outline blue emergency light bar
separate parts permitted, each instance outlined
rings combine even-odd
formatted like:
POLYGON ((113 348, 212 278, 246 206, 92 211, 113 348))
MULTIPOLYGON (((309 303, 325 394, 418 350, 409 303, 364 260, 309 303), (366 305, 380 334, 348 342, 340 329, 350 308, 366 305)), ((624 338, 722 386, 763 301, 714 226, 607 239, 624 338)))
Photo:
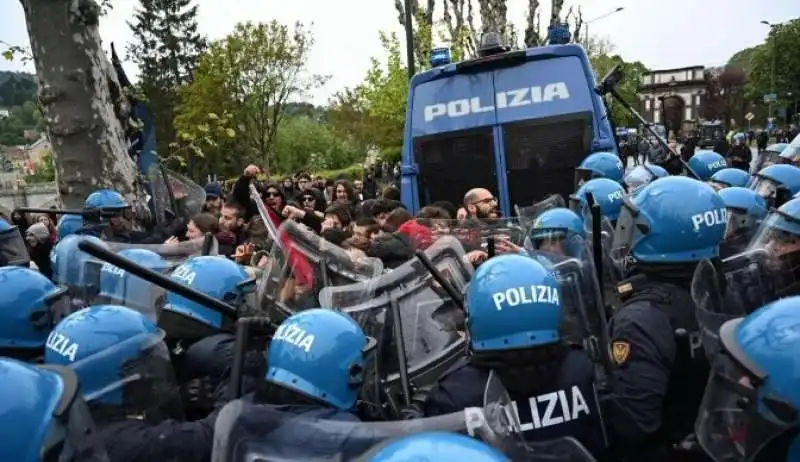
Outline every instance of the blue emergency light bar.
POLYGON ((436 67, 446 65, 451 63, 451 52, 449 48, 445 47, 431 49, 431 63, 432 67, 436 67))
POLYGON ((565 23, 559 24, 554 24, 548 27, 548 43, 551 45, 559 45, 568 44, 571 39, 571 35, 569 25, 565 23))

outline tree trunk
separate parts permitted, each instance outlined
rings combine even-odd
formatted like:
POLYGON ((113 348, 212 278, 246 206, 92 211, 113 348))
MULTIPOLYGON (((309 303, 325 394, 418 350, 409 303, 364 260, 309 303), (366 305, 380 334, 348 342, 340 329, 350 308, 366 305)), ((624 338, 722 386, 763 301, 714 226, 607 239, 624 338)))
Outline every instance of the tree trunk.
POLYGON ((24 9, 39 86, 39 99, 43 108, 48 132, 54 153, 55 173, 60 199, 66 208, 80 208, 88 195, 96 189, 106 187, 116 189, 132 201, 142 194, 136 165, 128 154, 128 146, 119 117, 127 123, 129 110, 120 89, 115 72, 103 51, 98 27, 100 10, 94 0, 20 0, 24 9))

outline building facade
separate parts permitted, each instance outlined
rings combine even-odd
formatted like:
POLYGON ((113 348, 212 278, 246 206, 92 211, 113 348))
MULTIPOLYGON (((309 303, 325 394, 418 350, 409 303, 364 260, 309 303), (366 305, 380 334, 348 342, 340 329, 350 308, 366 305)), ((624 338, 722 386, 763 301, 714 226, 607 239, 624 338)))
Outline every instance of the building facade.
POLYGON ((703 107, 703 96, 706 86, 704 66, 692 66, 678 69, 655 70, 645 74, 642 77, 640 93, 640 108, 642 116, 649 122, 663 124, 671 131, 679 131, 683 120, 696 120, 701 118, 703 107))

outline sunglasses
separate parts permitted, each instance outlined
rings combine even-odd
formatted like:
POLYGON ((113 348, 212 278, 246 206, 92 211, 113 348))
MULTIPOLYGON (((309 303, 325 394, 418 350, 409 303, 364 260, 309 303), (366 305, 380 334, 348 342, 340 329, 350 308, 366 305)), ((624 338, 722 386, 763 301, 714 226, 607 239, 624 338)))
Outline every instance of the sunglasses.
POLYGON ((269 198, 275 198, 280 197, 280 194, 277 192, 267 191, 264 195, 269 198))

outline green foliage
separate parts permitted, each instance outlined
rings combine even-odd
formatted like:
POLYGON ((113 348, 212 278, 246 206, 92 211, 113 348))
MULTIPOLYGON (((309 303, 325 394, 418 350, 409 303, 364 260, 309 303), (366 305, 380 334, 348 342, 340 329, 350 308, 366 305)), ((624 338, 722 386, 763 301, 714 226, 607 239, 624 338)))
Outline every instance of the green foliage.
POLYGON ((24 136, 24 131, 36 129, 41 130, 45 127, 42 116, 36 104, 32 101, 28 101, 18 106, 5 107, 11 114, 4 118, 0 117, 0 145, 13 146, 26 144, 31 140, 26 140, 24 136))
POLYGON ((341 168, 363 160, 363 151, 359 151, 356 145, 339 136, 328 126, 317 122, 307 117, 284 118, 280 125, 273 149, 273 169, 278 172, 287 173, 303 170, 312 171, 341 168))
POLYGON ((197 32, 197 6, 191 6, 191 0, 139 0, 140 6, 135 10, 134 21, 127 23, 134 36, 134 41, 128 45, 127 54, 129 59, 139 66, 139 76, 138 89, 147 101, 148 107, 153 114, 159 153, 167 153, 169 143, 176 137, 172 123, 178 98, 178 89, 190 81, 195 68, 197 59, 207 46, 206 39, 197 32))
MULTIPOLYGON (((638 93, 642 75, 647 71, 646 67, 640 62, 625 62, 621 56, 615 54, 609 55, 612 47, 607 43, 595 45, 599 51, 601 48, 606 53, 591 55, 590 60, 597 79, 600 79, 617 64, 623 64, 624 81, 620 83, 617 89, 624 100, 634 105, 638 103, 639 99, 638 93)), ((629 127, 637 124, 630 112, 614 100, 609 104, 611 121, 618 127, 629 127)))
POLYGON ((53 154, 52 151, 47 151, 42 157, 40 162, 35 167, 35 173, 31 175, 26 175, 25 180, 28 183, 47 183, 55 181, 55 175, 53 154))
POLYGON ((755 102, 763 100, 763 95, 767 93, 776 93, 779 99, 778 106, 784 106, 797 100, 800 96, 800 81, 797 77, 800 73, 800 47, 796 44, 800 43, 800 19, 795 19, 772 27, 764 44, 749 50, 744 50, 732 58, 741 58, 740 54, 745 53, 749 58, 750 64, 746 94, 748 99, 755 102), (772 83, 772 74, 774 62, 774 87, 772 83))
POLYGON ((19 106, 27 102, 36 102, 37 85, 35 76, 25 73, 20 72, 0 71, 0 108, 7 108, 13 106, 19 106))
POLYGON ((349 137, 363 151, 378 149, 381 158, 398 157, 402 147, 408 89, 408 74, 402 58, 402 50, 398 37, 394 34, 380 34, 381 45, 387 54, 384 62, 374 58, 363 82, 355 88, 341 92, 337 95, 329 112, 329 119, 337 131, 349 137))
POLYGON ((192 174, 237 174, 247 163, 257 163, 269 171, 278 128, 289 106, 289 99, 302 96, 325 83, 328 77, 307 74, 306 64, 314 41, 311 32, 298 22, 291 28, 276 21, 265 23, 238 23, 234 31, 224 39, 212 43, 208 51, 200 58, 194 78, 180 93, 181 100, 174 122, 180 140, 191 143, 181 153, 190 152, 204 160, 196 162, 203 165, 192 174), (207 125, 208 114, 227 114, 222 130, 201 130, 207 125), (235 133, 234 137, 228 136, 231 132, 235 133), (229 167, 235 170, 228 172, 229 167))

